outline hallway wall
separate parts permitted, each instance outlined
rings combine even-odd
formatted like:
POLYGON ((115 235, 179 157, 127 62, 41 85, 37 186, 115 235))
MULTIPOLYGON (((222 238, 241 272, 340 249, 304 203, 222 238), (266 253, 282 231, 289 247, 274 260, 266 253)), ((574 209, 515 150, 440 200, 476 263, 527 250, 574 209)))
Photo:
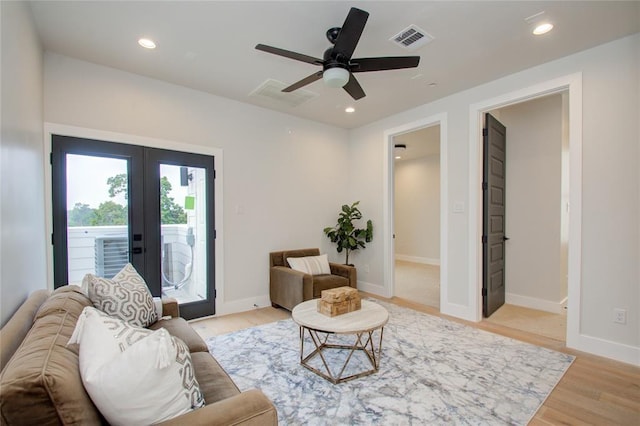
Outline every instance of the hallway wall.
POLYGON ((440 154, 404 161, 396 161, 395 166, 395 250, 397 259, 429 264, 438 265, 440 258, 440 154))

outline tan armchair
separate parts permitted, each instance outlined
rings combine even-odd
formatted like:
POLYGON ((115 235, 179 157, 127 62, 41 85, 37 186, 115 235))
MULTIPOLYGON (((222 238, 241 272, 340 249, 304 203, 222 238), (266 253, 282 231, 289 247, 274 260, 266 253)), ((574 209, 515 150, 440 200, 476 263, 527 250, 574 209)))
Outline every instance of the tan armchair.
POLYGON ((304 301, 320 297, 323 290, 344 286, 357 287, 357 273, 355 267, 329 262, 331 274, 317 275, 311 275, 291 269, 286 258, 313 256, 321 255, 318 248, 285 251, 270 252, 270 295, 272 306, 292 310, 294 306, 304 301))

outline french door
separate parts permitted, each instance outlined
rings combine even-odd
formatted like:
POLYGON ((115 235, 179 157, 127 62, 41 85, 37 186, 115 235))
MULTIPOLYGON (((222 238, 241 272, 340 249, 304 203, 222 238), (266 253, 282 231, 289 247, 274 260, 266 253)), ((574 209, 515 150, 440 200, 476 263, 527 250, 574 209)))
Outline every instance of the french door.
POLYGON ((52 139, 53 230, 52 241, 54 249, 54 287, 80 283, 85 274, 89 273, 107 278, 113 277, 128 261, 144 278, 153 296, 171 296, 179 301, 181 316, 188 319, 215 314, 215 295, 214 158, 210 156, 117 143, 54 135, 52 139))

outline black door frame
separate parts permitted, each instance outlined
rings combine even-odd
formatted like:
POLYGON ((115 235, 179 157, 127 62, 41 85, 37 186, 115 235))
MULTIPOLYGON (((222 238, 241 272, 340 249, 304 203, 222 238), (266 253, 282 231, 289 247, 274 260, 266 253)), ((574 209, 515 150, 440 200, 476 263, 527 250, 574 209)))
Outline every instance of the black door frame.
POLYGON ((199 167, 206 170, 206 225, 208 234, 206 239, 207 265, 207 299, 180 305, 180 313, 183 318, 190 319, 215 314, 215 299, 216 295, 215 280, 215 182, 215 158, 211 155, 190 153, 123 143, 51 134, 52 199, 52 232, 54 289, 68 284, 68 267, 66 185, 58 183, 66 181, 66 154, 90 155, 128 160, 128 175, 142 176, 144 179, 129 179, 128 193, 129 249, 131 263, 145 280, 152 294, 157 297, 161 296, 162 290, 160 252, 160 214, 152 215, 150 211, 145 211, 145 206, 159 205, 160 189, 159 163, 181 166, 199 167), (159 268, 152 267, 156 261, 159 268), (156 163, 159 167, 149 167, 156 163))
MULTIPOLYGON (((136 174, 143 175, 144 171, 143 159, 144 148, 140 146, 58 135, 52 135, 51 165, 52 169, 52 217, 53 231, 52 235, 53 255, 54 289, 68 284, 67 205, 66 185, 57 185, 56 182, 64 182, 66 178, 66 154, 90 155, 111 158, 123 159, 128 161, 128 175, 136 174)), ((131 263, 142 276, 146 275, 144 248, 144 242, 137 238, 133 239, 133 235, 143 235, 144 218, 143 189, 142 181, 134 181, 129 178, 128 191, 128 232, 130 259, 131 263), (134 216, 133 212, 141 212, 134 216)))
MULTIPOLYGON (((191 319, 215 314, 215 226, 214 203, 214 157, 204 155, 154 148, 149 148, 144 150, 146 173, 146 181, 144 191, 144 202, 146 206, 160 205, 160 164, 194 167, 205 169, 207 182, 206 189, 206 226, 207 232, 205 253, 209 253, 206 257, 207 279, 207 299, 180 305, 181 316, 187 319, 191 319)), ((161 218, 158 210, 156 215, 147 214, 144 221, 146 240, 145 260, 148 265, 153 265, 154 259, 161 259, 161 218)), ((148 267, 146 278, 153 295, 160 295, 162 290, 161 264, 159 269, 148 267)))

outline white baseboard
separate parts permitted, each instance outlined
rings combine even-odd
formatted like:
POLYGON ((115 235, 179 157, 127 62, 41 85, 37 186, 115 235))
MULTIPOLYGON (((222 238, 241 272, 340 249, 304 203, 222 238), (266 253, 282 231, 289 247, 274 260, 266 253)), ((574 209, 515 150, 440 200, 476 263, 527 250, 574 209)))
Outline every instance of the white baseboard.
POLYGON ((365 292, 374 294, 383 297, 388 298, 393 297, 388 294, 387 290, 384 286, 376 284, 369 283, 364 281, 358 280, 357 285, 358 290, 365 292))
POLYGON ((505 302, 509 304, 553 313, 564 313, 567 302, 566 296, 563 300, 556 302, 525 296, 515 294, 506 292, 505 297, 505 302))
POLYGON ((270 296, 267 295, 260 296, 233 301, 223 302, 216 299, 216 316, 224 315, 241 312, 245 312, 251 310, 256 309, 256 304, 258 309, 261 308, 271 306, 270 296))
POLYGON ((472 311, 468 306, 452 303, 443 303, 441 298, 440 313, 446 315, 462 319, 473 322, 478 322, 478 320, 475 316, 472 311))
POLYGON ((636 366, 640 366, 640 348, 591 336, 581 334, 577 336, 567 335, 567 347, 592 354, 609 358, 636 366))
POLYGON ((396 254, 395 257, 396 260, 411 262, 430 265, 434 265, 439 266, 440 264, 440 259, 422 257, 399 254, 396 254))

